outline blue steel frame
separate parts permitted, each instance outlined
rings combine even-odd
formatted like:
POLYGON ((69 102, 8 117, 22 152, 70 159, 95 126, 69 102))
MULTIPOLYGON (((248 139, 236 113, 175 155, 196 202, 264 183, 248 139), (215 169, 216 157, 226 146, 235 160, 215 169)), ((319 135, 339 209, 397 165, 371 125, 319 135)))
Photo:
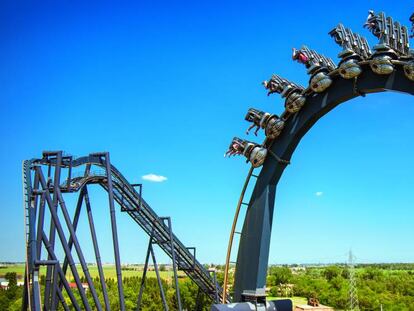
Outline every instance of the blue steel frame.
MULTIPOLYGON (((55 310, 60 303, 65 311, 70 309, 65 299, 66 294, 75 310, 111 310, 99 249, 97 235, 92 214, 92 209, 88 191, 88 184, 99 184, 107 193, 118 288, 119 310, 125 310, 121 265, 115 207, 115 201, 120 206, 120 210, 127 213, 150 237, 149 251, 155 263, 155 255, 151 245, 156 244, 172 259, 178 310, 182 310, 177 271, 182 270, 199 286, 200 290, 215 302, 221 299, 222 290, 214 278, 196 258, 195 248, 186 246, 173 234, 171 218, 158 216, 142 197, 142 185, 129 183, 124 177, 110 162, 109 152, 95 153, 74 160, 71 156, 64 156, 62 151, 44 152, 42 158, 23 161, 23 178, 26 221, 26 245, 27 255, 22 310, 55 310), (76 232, 83 204, 85 206, 102 290, 103 304, 99 297, 92 279, 76 232), (72 220, 69 214, 64 197, 64 193, 78 193, 79 195, 72 220), (77 270, 72 252, 73 246, 93 299, 89 301, 82 284, 80 275, 77 270), (66 276, 67 268, 71 270, 81 301, 77 301, 66 276), (46 280, 42 300, 39 279, 39 271, 41 266, 46 266, 46 280), (56 241, 60 242, 64 252, 64 257, 62 266, 56 252, 56 241), (74 178, 71 170, 76 167, 84 167, 84 173, 74 178), (50 214, 49 234, 46 233, 46 212, 50 214), (61 178, 67 171, 67 178, 61 178), (47 251, 42 257, 42 250, 47 251), (42 259, 46 254, 47 260, 42 259)), ((163 296, 162 287, 159 293, 163 296)))
MULTIPOLYGON (((236 269, 233 301, 243 301, 242 294, 257 294, 264 293, 266 281, 271 233, 277 185, 286 167, 285 163, 280 162, 276 158, 268 156, 258 177, 249 203, 241 234, 236 269)), ((403 62, 395 61, 395 70, 392 74, 384 76, 378 75, 371 71, 368 64, 362 64, 363 73, 355 80, 348 80, 340 78, 335 79, 329 89, 323 93, 307 97, 306 103, 300 111, 288 119, 282 133, 269 148, 273 153, 286 160, 290 160, 294 151, 302 138, 315 123, 326 114, 340 104, 359 96, 363 96, 367 94, 388 91, 394 91, 414 95, 414 81, 409 80, 405 75, 403 69, 403 62)))

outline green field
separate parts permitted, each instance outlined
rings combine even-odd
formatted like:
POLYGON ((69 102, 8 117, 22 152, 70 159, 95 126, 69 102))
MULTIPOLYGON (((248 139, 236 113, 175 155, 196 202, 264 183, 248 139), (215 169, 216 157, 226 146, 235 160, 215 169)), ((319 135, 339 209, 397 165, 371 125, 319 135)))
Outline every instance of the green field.
MULTIPOLYGON (((6 267, 0 267, 0 277, 4 277, 5 274, 9 272, 16 272, 18 278, 23 278, 24 274, 24 264, 17 264, 15 265, 9 265, 6 267)), ((136 270, 129 270, 132 267, 128 267, 128 270, 122 269, 122 277, 128 277, 137 276, 141 277, 143 272, 141 267, 136 267, 136 270)), ((103 268, 105 278, 116 278, 116 270, 115 265, 104 265, 103 268)), ((92 278, 99 276, 97 265, 89 265, 88 269, 92 278)), ((173 271, 160 271, 160 275, 162 279, 168 280, 173 277, 173 271)), ((156 277, 155 271, 147 271, 147 277, 156 277)), ((83 274, 81 266, 77 264, 78 273, 82 276, 83 274)), ((178 275, 180 277, 185 275, 183 271, 179 271, 178 275)), ((67 274, 71 278, 72 273, 68 270, 67 274)), ((41 273, 46 269, 42 268, 41 273)))
POLYGON ((4 266, 0 267, 0 277, 4 277, 6 273, 10 272, 14 272, 18 275, 17 276, 22 278, 24 274, 24 264, 17 264, 15 265, 9 265, 5 267, 4 266))

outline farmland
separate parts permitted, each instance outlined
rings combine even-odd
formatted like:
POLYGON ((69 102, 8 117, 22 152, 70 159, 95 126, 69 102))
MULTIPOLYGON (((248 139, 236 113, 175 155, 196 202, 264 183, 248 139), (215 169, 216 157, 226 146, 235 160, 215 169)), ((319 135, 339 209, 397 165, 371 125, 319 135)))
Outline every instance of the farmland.
MULTIPOLYGON (((24 278, 24 264, 11 264, 4 266, 0 266, 0 278, 4 278, 5 274, 11 272, 16 272, 18 280, 24 278)), ((122 266, 122 274, 123 278, 130 277, 141 277, 143 272, 143 265, 133 265, 129 266, 122 266)), ((116 278, 116 269, 114 264, 108 264, 103 266, 105 278, 116 278)), ((88 265, 88 269, 92 278, 99 277, 98 269, 96 265, 88 265)), ((167 280, 171 279, 173 276, 173 271, 160 271, 160 275, 162 279, 167 280)), ((155 271, 151 270, 147 272, 147 277, 156 277, 155 271)), ((80 265, 77 265, 77 270, 80 275, 83 275, 82 269, 80 265)), ((186 275, 181 271, 178 272, 179 278, 186 275)), ((70 271, 68 268, 68 275, 72 275, 70 271)), ((44 269, 40 271, 42 275, 44 269)))

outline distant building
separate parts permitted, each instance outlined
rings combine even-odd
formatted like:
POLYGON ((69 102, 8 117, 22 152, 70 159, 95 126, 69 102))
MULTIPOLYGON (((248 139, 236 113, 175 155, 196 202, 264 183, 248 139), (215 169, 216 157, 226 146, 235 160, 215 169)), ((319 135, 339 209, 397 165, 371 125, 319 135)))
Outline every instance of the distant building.
POLYGON ((290 267, 291 272, 294 274, 298 274, 307 270, 306 269, 304 266, 296 266, 294 267, 290 267))
MULTIPOLYGON (((7 290, 9 287, 9 282, 7 281, 3 280, 1 281, 0 282, 0 288, 1 288, 5 290, 7 290)), ((20 281, 18 281, 16 285, 19 287, 22 286, 24 286, 24 282, 20 281)))
MULTIPOLYGON (((82 284, 82 288, 86 291, 89 290, 89 285, 86 283, 80 283, 82 284)), ((77 284, 73 282, 71 283, 69 283, 69 287, 73 289, 77 289, 77 284)))
POLYGON ((4 281, 0 282, 0 287, 5 290, 9 289, 8 288, 9 282, 7 281, 4 281))

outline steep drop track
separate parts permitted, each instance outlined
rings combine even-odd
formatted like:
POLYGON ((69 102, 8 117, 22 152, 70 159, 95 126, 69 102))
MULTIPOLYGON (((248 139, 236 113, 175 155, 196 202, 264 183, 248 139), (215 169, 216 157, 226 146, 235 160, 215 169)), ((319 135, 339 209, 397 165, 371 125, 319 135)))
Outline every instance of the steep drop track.
MULTIPOLYGON (((26 237, 27 247, 27 268, 25 283, 24 307, 33 310, 38 310, 54 306, 60 301, 66 310, 62 297, 62 286, 67 292, 69 298, 73 299, 64 277, 67 267, 71 268, 70 256, 66 252, 65 261, 62 267, 53 250, 56 231, 59 235, 60 221, 51 216, 51 227, 49 236, 45 238, 44 221, 45 207, 48 203, 58 211, 61 207, 63 216, 56 216, 63 219, 66 209, 62 193, 80 193, 80 199, 77 204, 82 206, 82 201, 87 185, 98 184, 107 191, 111 206, 111 199, 119 204, 121 211, 126 212, 152 239, 153 243, 158 245, 171 259, 174 255, 179 270, 183 270, 197 285, 199 289, 214 300, 223 299, 222 290, 210 273, 195 257, 195 253, 191 252, 174 234, 170 234, 169 226, 163 217, 159 217, 139 193, 114 166, 109 163, 109 154, 105 153, 94 154, 74 159, 70 156, 63 156, 61 152, 44 152, 43 158, 24 161, 23 166, 23 176, 27 233, 26 237), (46 287, 46 293, 42 303, 38 274, 40 265, 47 266, 50 280, 46 287), (48 251, 48 260, 41 260, 42 243, 48 251), (77 177, 71 177, 73 168, 78 171, 84 166, 84 173, 77 177), (67 177, 61 181, 61 175, 67 172, 67 177), (47 170, 47 180, 43 175, 47 170)), ((67 239, 59 236, 63 247, 68 246, 71 251, 73 243, 78 254, 80 250, 76 248, 76 233, 67 239)), ((120 308, 124 309, 122 284, 118 279, 120 308)), ((71 224, 65 223, 76 231, 78 210, 71 224)), ((83 307, 79 307, 72 300, 72 305, 77 309, 91 309, 83 299, 83 307)), ((103 309, 99 301, 95 301, 95 307, 99 310, 103 309)), ((119 256, 119 249, 116 241, 115 256, 119 256)), ((101 264, 98 248, 97 265, 101 264)), ((118 277, 122 278, 119 265, 117 272, 118 277)), ((86 266, 84 273, 87 278, 88 271, 86 266)), ((110 309, 105 300, 105 310, 110 309)), ((78 290, 82 297, 81 290, 78 285, 78 290)), ((95 289, 90 288, 92 295, 95 289)), ((51 214, 53 209, 49 206, 51 214)), ((118 240, 116 235, 113 240, 118 240)))

